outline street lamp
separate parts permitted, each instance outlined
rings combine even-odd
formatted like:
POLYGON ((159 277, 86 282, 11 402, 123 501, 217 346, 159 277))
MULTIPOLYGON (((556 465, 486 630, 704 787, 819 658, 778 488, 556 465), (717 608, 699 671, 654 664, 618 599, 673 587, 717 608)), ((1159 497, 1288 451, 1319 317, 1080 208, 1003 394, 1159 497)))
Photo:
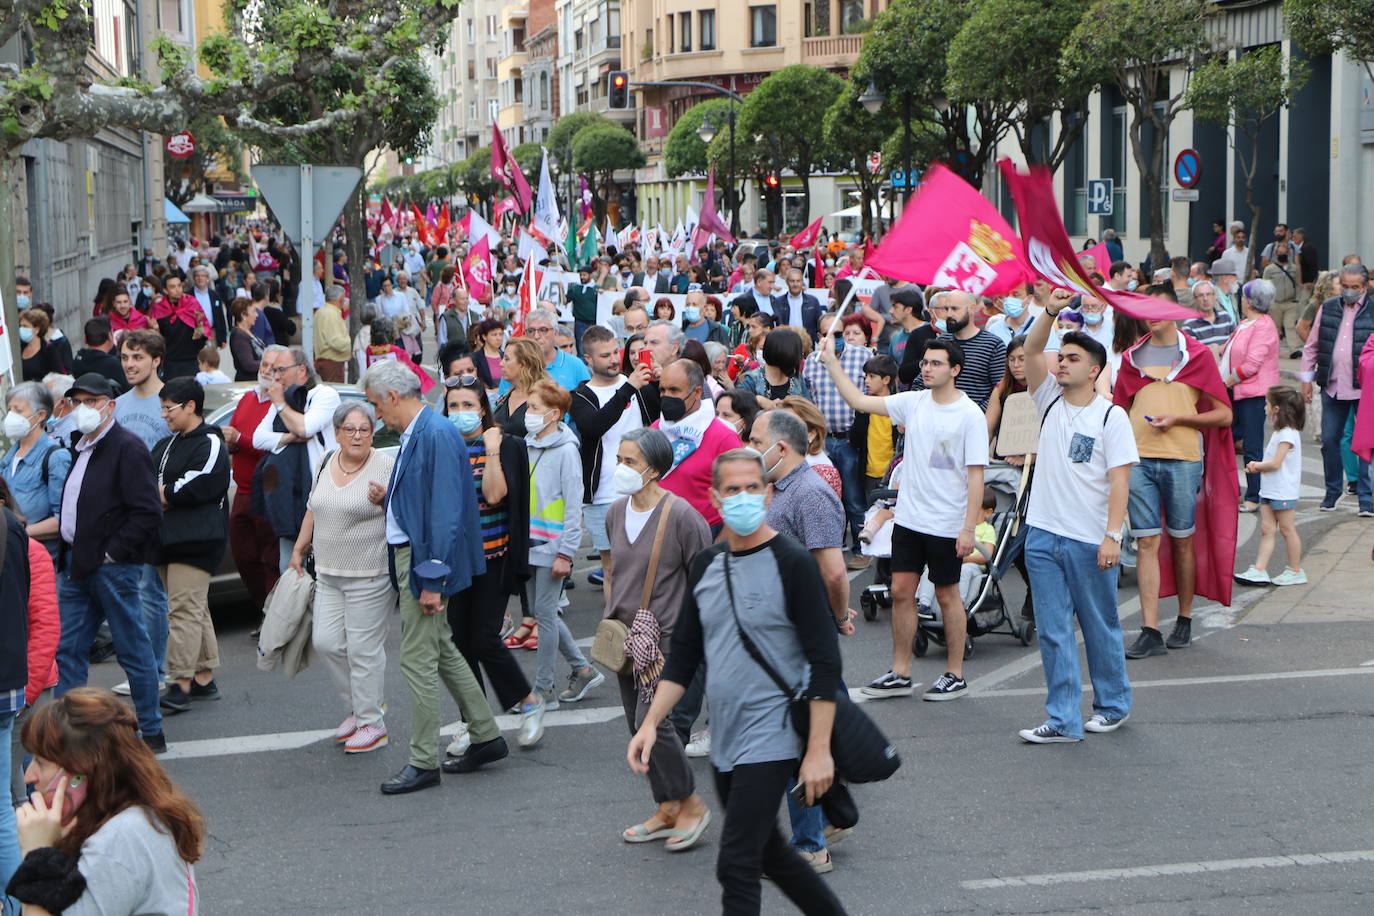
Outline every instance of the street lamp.
POLYGON ((866 91, 857 99, 869 115, 876 115, 886 100, 886 96, 877 88, 873 79, 871 79, 866 91))
POLYGON ((704 144, 709 145, 717 134, 717 130, 710 118, 704 118, 701 124, 697 130, 697 134, 704 144))

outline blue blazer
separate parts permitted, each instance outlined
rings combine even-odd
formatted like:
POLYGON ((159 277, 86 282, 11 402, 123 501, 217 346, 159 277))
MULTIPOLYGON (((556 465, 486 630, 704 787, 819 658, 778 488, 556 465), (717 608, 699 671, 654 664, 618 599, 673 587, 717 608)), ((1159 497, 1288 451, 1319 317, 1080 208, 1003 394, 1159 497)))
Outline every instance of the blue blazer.
POLYGON ((801 316, 790 316, 790 306, 787 293, 772 297, 772 307, 779 326, 791 324, 794 317, 799 318, 801 324, 814 341, 819 336, 819 319, 823 311, 820 303, 814 295, 804 292, 801 298, 801 316))
POLYGON ((417 418, 413 430, 394 467, 388 490, 390 507, 400 528, 408 535, 411 549, 410 588, 416 598, 424 589, 448 596, 467 589, 473 577, 486 571, 479 517, 467 447, 454 426, 426 405, 417 418))

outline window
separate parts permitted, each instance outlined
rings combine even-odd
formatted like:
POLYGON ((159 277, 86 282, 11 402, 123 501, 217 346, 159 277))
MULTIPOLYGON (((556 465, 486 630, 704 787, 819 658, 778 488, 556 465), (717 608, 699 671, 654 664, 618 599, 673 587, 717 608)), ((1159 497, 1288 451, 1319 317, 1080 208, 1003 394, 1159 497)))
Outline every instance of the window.
POLYGON ((691 20, 692 16, 691 12, 681 12, 678 14, 679 20, 679 32, 681 44, 680 51, 686 53, 692 51, 692 31, 691 20))
POLYGON ((811 37, 815 34, 814 11, 812 4, 808 2, 803 4, 803 37, 811 37))
MULTIPOLYGON (((1070 149, 1063 165, 1064 181, 1064 209, 1066 229, 1070 235, 1088 235, 1086 209, 1087 139, 1081 133, 1070 149)), ((1075 120, 1081 119, 1082 115, 1074 115, 1075 120)))
POLYGON ((476 101, 470 101, 468 108, 468 120, 471 122, 476 122, 477 118, 477 105, 476 101))
POLYGON ((847 32, 852 24, 864 19, 864 5, 862 0, 846 0, 842 3, 841 16, 841 30, 847 32))
POLYGON ((673 53, 676 46, 674 38, 674 28, 675 24, 674 17, 671 13, 665 17, 666 33, 667 40, 666 43, 666 53, 673 53))
POLYGON ((699 48, 703 51, 714 50, 716 46, 715 25, 715 10, 702 10, 698 12, 699 36, 699 48))
POLYGON ((620 31, 620 11, 618 7, 613 7, 608 10, 607 25, 607 46, 611 48, 619 48, 621 40, 620 31))
POLYGON ((476 39, 474 21, 470 18, 465 21, 467 40, 467 44, 476 44, 476 39))
POLYGON ((1114 200, 1113 205, 1113 215, 1108 219, 1112 228, 1121 234, 1126 231, 1127 180, 1129 173, 1128 164, 1129 150, 1127 110, 1123 107, 1117 107, 1112 110, 1111 121, 1111 156, 1108 177, 1113 179, 1114 200))
POLYGON ((486 30, 485 37, 489 40, 495 40, 498 33, 497 22, 497 17, 494 15, 486 15, 486 30))
POLYGON ((498 120, 499 105, 499 101, 495 99, 490 99, 487 104, 488 106, 488 120, 494 122, 498 120))
POLYGON ((488 57, 486 60, 486 74, 487 78, 497 78, 497 59, 494 57, 488 57))
POLYGON ((475 60, 471 59, 467 61, 467 80, 474 80, 476 76, 475 60))
POLYGON ((577 29, 574 34, 574 50, 580 52, 584 50, 585 40, 584 31, 581 29, 577 29))
POLYGON ((540 73, 539 78, 539 107, 543 110, 548 110, 550 101, 549 78, 548 73, 540 73))
POLYGON ((776 45, 776 5, 767 5, 765 6, 755 6, 750 8, 751 20, 751 47, 771 47, 776 45))

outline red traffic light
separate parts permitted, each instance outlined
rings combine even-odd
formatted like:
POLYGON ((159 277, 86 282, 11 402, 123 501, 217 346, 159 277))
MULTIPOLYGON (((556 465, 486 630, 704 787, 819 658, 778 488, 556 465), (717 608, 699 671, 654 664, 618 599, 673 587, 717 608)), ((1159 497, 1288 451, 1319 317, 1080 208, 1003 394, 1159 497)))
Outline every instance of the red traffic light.
POLYGON ((765 183, 770 188, 777 188, 780 183, 778 175, 775 173, 770 173, 766 176, 765 183))
POLYGON ((612 76, 613 87, 620 88, 626 85, 627 79, 623 73, 617 73, 612 76))

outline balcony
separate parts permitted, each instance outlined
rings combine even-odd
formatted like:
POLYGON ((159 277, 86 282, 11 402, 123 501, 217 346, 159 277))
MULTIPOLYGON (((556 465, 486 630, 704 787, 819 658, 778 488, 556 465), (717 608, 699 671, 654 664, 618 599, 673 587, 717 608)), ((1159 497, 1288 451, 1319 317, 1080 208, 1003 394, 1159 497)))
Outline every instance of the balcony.
POLYGON ((822 36, 802 39, 802 48, 803 62, 810 65, 830 69, 847 69, 854 64, 861 50, 864 34, 822 36))

